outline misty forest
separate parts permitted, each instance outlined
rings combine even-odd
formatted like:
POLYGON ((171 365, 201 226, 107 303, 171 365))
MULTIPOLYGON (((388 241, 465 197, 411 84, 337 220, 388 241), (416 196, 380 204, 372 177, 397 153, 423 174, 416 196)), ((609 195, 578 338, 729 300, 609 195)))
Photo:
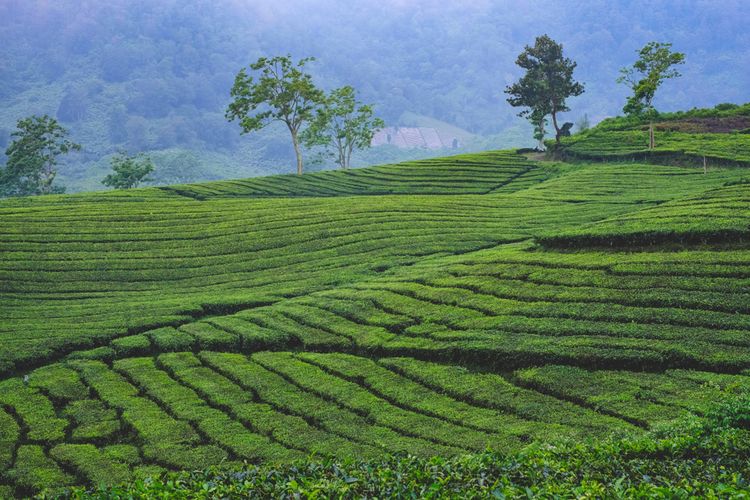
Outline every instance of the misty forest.
MULTIPOLYGON (((325 1, 308 2, 234 1, 63 1, 51 2, 8 0, 0 3, 0 33, 4 53, 0 66, 0 157, 18 120, 27 116, 48 114, 70 130, 72 139, 85 147, 67 158, 59 173, 59 182, 70 192, 103 188, 101 180, 109 171, 109 158, 123 148, 131 153, 148 152, 157 167, 153 182, 164 184, 292 172, 294 153, 283 126, 273 126, 259 133, 240 136, 237 126, 223 117, 236 72, 262 56, 287 55, 317 58, 308 68, 320 88, 327 90, 351 85, 389 127, 438 129, 444 141, 415 140, 416 147, 400 148, 386 142, 354 157, 357 167, 452 153, 455 138, 460 152, 535 145, 532 129, 505 101, 503 89, 521 74, 514 62, 521 48, 543 32, 563 43, 568 56, 578 62, 577 77, 586 84, 586 93, 578 98, 564 120, 575 123, 587 116, 591 124, 618 113, 627 91, 613 84, 619 72, 647 40, 669 41, 692 55, 683 69, 684 77, 658 98, 660 111, 674 111, 747 100, 750 60, 746 5, 742 0, 722 2, 721 7, 696 8, 693 2, 530 2, 521 9, 511 8, 514 2, 466 1, 444 6, 441 2, 388 0, 381 3, 325 1)), ((317 162, 310 169, 334 168, 333 162, 317 162)))

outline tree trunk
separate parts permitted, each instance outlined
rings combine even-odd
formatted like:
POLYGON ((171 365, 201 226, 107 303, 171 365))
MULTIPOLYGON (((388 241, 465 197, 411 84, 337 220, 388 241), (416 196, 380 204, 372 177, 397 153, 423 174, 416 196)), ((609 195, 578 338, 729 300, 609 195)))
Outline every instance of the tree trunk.
POLYGON ((42 170, 42 177, 39 184, 41 194, 50 194, 52 191, 51 185, 54 181, 55 173, 52 166, 46 163, 45 166, 42 170))
POLYGON ((351 157, 353 149, 353 145, 350 145, 347 151, 346 162, 346 167, 347 169, 350 168, 351 162, 351 157))
POLYGON ((653 123, 654 122, 650 121, 649 126, 649 150, 653 150, 655 147, 655 136, 653 123))
POLYGON ((556 111, 554 108, 551 113, 553 121, 553 125, 555 129, 556 134, 555 139, 556 139, 556 143, 559 144, 560 142, 560 131, 556 117, 556 111))
POLYGON ((303 166, 302 155, 300 149, 299 142, 296 131, 290 128, 293 143, 296 157, 297 169, 297 175, 302 175, 303 171, 303 166))
POLYGON ((542 152, 546 151, 546 146, 544 140, 546 132, 545 129, 545 125, 546 119, 545 121, 544 116, 537 126, 538 138, 538 142, 537 149, 542 152))

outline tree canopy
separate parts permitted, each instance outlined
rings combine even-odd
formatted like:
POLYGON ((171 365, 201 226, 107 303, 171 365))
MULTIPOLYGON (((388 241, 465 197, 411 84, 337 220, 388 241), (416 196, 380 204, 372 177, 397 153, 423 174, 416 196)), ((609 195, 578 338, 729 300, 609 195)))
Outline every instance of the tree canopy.
POLYGON ((147 176, 154 171, 154 166, 150 158, 142 154, 132 156, 124 152, 120 152, 110 159, 113 173, 108 175, 103 179, 102 184, 117 189, 126 189, 138 187, 139 184, 151 180, 147 176))
POLYGON ((243 134, 259 130, 275 120, 286 124, 291 136, 297 161, 297 173, 302 174, 303 164, 300 146, 299 134, 303 125, 314 118, 317 109, 324 99, 324 93, 314 85, 311 75, 304 72, 304 66, 315 59, 305 58, 295 62, 288 55, 270 58, 262 57, 249 66, 256 74, 250 76, 244 67, 237 75, 230 94, 233 99, 226 110, 226 118, 231 121, 238 120, 243 134))
MULTIPOLYGON (((673 67, 684 63, 685 57, 683 53, 671 51, 672 43, 649 42, 638 52, 639 58, 632 66, 621 69, 617 82, 628 85, 632 91, 632 95, 628 99, 623 109, 626 114, 631 115, 644 116, 652 119, 656 112, 653 102, 656 92, 665 80, 676 78, 682 75, 673 67)), ((655 145, 653 123, 649 124, 649 149, 653 149, 655 145)))
POLYGON ((639 58, 632 66, 621 69, 617 82, 628 85, 633 93, 628 99, 623 109, 626 114, 633 115, 647 114, 655 111, 653 103, 656 92, 665 80, 676 78, 682 75, 674 66, 684 64, 685 54, 671 51, 672 43, 650 42, 638 51, 639 58))
POLYGON ((562 128, 558 125, 557 114, 570 110, 566 103, 567 98, 580 95, 584 92, 584 86, 573 79, 573 73, 577 64, 569 58, 564 57, 562 45, 556 42, 547 35, 536 37, 535 46, 526 46, 515 62, 526 71, 519 81, 507 87, 505 93, 509 95, 507 102, 515 107, 528 107, 517 115, 524 117, 528 117, 537 131, 545 116, 551 115, 556 134, 556 140, 559 144, 562 128))
POLYGON ((59 193, 64 192, 64 186, 53 185, 57 172, 58 159, 61 155, 80 150, 81 146, 68 139, 68 131, 53 118, 43 115, 24 118, 17 122, 17 130, 11 134, 12 142, 6 151, 7 161, 5 168, 0 169, 0 196, 20 196, 59 193))
POLYGON ((323 146, 327 154, 333 157, 338 165, 343 169, 350 168, 352 152, 356 149, 364 149, 369 147, 376 130, 385 126, 384 121, 374 116, 373 106, 360 103, 356 99, 356 92, 350 85, 332 91, 325 98, 309 128, 303 134, 303 141, 307 147, 323 146))

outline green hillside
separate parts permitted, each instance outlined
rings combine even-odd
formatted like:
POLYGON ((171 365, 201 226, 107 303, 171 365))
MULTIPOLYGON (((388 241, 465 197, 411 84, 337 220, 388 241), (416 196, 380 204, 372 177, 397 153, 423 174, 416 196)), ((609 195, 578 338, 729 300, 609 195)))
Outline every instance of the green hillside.
MULTIPOLYGON (((2 200, 0 208, 0 496, 25 495, 77 485, 111 485, 174 470, 241 467, 243 461, 268 467, 308 458, 382 461, 385 454, 412 454, 417 465, 437 454, 445 459, 492 449, 504 457, 521 456, 529 443, 581 443, 624 438, 615 448, 634 452, 668 421, 713 414, 716 403, 750 386, 750 212, 747 170, 622 163, 591 164, 535 162, 510 152, 499 151, 353 170, 109 192, 2 200)), ((742 462, 741 453, 722 440, 741 442, 748 432, 741 423, 732 436, 668 446, 707 459, 722 452, 731 468, 742 462)), ((642 474, 660 475, 654 458, 644 458, 642 474)), ((483 455, 457 462, 474 471, 483 455)), ((736 158, 750 154, 738 140, 736 158)), ((616 453, 606 447, 585 453, 616 453)))
POLYGON ((602 161, 633 160, 646 160, 658 163, 702 164, 704 157, 708 165, 727 165, 750 166, 750 103, 740 106, 724 104, 712 109, 696 109, 688 112, 664 113, 655 120, 656 148, 652 151, 648 150, 648 121, 633 117, 620 117, 605 120, 596 127, 563 139, 559 153, 569 158, 602 161))

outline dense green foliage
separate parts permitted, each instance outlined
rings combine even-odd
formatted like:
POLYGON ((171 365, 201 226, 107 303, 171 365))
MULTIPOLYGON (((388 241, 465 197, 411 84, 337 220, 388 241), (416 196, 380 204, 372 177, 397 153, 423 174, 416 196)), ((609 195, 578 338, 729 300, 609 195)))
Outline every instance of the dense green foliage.
MULTIPOLYGON (((466 488, 479 494, 528 487, 539 495, 602 488, 634 494, 680 488, 700 494, 745 488, 746 431, 740 417, 685 427, 666 435, 646 434, 673 419, 712 414, 713 404, 750 384, 750 254, 745 239, 697 238, 710 230, 746 233, 747 171, 630 164, 587 165, 533 162, 511 152, 498 151, 362 169, 77 195, 11 199, 0 201, 0 309, 0 493, 11 496, 59 492, 63 487, 135 481, 133 488, 190 488, 216 473, 197 473, 172 483, 138 482, 164 472, 217 466, 246 475, 216 475, 215 488, 257 488, 258 493, 344 487, 333 471, 347 471, 351 488, 420 488, 435 475, 446 478, 435 494, 466 488), (661 246, 644 249, 639 235, 660 233, 661 246), (607 248, 592 248, 588 239, 607 238, 607 248), (703 464, 705 475, 686 480, 703 464), (296 484, 285 477, 305 471, 296 484), (405 481, 385 484, 394 473, 405 481), (604 444, 581 445, 593 437, 604 444)), ((745 398, 732 403, 737 415, 747 415, 745 398)))
POLYGON ((703 419, 686 419, 638 438, 612 439, 583 445, 566 443, 533 447, 516 454, 485 453, 453 458, 422 458, 411 456, 392 456, 373 460, 327 461, 310 460, 289 466, 247 466, 234 470, 213 469, 188 473, 170 474, 162 478, 135 482, 126 485, 89 490, 78 488, 70 496, 77 499, 118 498, 228 498, 251 497, 295 498, 362 497, 393 498, 687 498, 745 498, 750 492, 750 447, 750 431, 747 426, 747 413, 750 408, 750 400, 746 395, 730 398, 703 419))
POLYGON ((225 197, 322 197, 356 195, 409 194, 480 194, 510 192, 526 188, 546 178, 551 173, 523 157, 507 151, 456 156, 445 159, 424 160, 339 172, 316 172, 301 178, 289 175, 226 181, 188 185, 175 185, 162 188, 166 191, 202 200, 225 197))
MULTIPOLYGON (((741 177, 741 172, 719 171, 707 176, 698 171, 671 167, 623 167, 619 165, 575 169, 545 182, 538 169, 511 156, 511 164, 500 177, 480 189, 489 194, 426 196, 329 196, 299 199, 284 196, 271 199, 219 196, 202 201, 170 191, 146 189, 88 195, 5 201, 1 210, 5 224, 2 242, 3 294, 0 300, 6 315, 1 325, 0 366, 4 370, 57 357, 76 348, 97 348, 112 339, 160 326, 185 324, 207 314, 224 314, 371 277, 430 256, 469 252, 523 239, 555 229, 564 230, 712 188, 741 177), (515 181, 527 189, 513 191, 515 181), (620 192, 616 203, 611 197, 620 192)), ((366 169, 326 174, 343 178, 371 173, 366 169)), ((446 179, 442 193, 460 192, 461 184, 446 179)), ((319 174, 300 178, 309 193, 319 174)), ((557 175, 570 167, 547 168, 549 175, 557 175)), ((268 180, 280 187, 290 176, 268 180)), ((503 166, 503 155, 487 154, 503 166)), ((499 254, 515 251, 498 247, 499 254)), ((244 190, 243 183, 229 183, 244 190)), ((416 190, 424 185, 415 180, 416 190)))
POLYGON ((591 245, 600 246, 643 246, 667 243, 721 243, 728 244, 747 243, 750 239, 750 226, 747 221, 750 210, 750 182, 741 182, 733 183, 729 181, 726 186, 705 192, 700 195, 669 202, 572 230, 564 231, 539 237, 537 241, 545 245, 571 248, 591 245))

